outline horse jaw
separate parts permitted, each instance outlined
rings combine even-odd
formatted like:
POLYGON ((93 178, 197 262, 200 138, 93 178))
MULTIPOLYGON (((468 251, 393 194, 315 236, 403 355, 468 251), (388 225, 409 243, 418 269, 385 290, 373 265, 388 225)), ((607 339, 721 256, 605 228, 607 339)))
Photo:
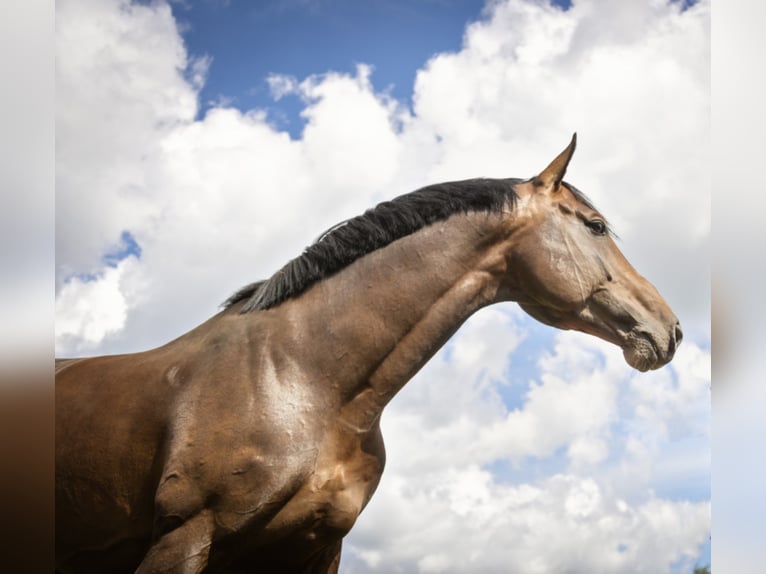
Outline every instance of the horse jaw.
POLYGON ((660 318, 640 317, 625 317, 624 309, 620 309, 621 320, 615 322, 615 317, 602 308, 595 307, 591 301, 576 312, 568 313, 535 303, 520 303, 520 307, 530 316, 544 324, 563 330, 577 330, 614 344, 622 349, 624 358, 628 365, 642 372, 659 369, 671 361, 682 338, 682 332, 676 318, 668 308, 669 315, 660 318))

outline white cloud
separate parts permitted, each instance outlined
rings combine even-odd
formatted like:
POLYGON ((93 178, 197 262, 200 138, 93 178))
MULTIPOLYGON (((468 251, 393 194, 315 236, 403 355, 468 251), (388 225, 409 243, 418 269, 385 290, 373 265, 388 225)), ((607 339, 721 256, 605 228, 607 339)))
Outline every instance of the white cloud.
POLYGON ((529 572, 656 573, 670 571, 673 563, 684 565, 689 572, 697 556, 698 548, 709 532, 710 509, 707 503, 672 502, 653 498, 632 505, 612 495, 593 480, 568 474, 554 475, 535 485, 515 485, 498 483, 491 474, 472 466, 446 470, 441 476, 428 475, 404 480, 386 477, 386 491, 375 497, 366 511, 372 519, 359 522, 346 548, 346 572, 529 572))
POLYGON ((134 4, 126 0, 85 0, 56 3, 56 208, 57 222, 56 249, 59 286, 64 276, 72 272, 89 273, 96 271, 102 254, 124 231, 138 225, 155 210, 155 203, 163 191, 147 185, 147 167, 156 153, 160 139, 181 123, 192 122, 197 110, 196 91, 204 75, 204 64, 189 59, 168 5, 163 3, 134 4), (191 83, 183 75, 187 69, 190 73, 191 83))
POLYGON ((396 172, 401 147, 392 117, 396 111, 395 103, 387 98, 375 94, 369 79, 372 70, 367 66, 359 65, 355 77, 335 74, 329 74, 321 78, 310 78, 301 84, 301 91, 310 103, 302 114, 308 121, 303 133, 302 142, 309 172, 316 178, 317 189, 339 189, 357 192, 361 189, 366 189, 368 193, 382 193, 396 172))
MULTIPOLYGON (((511 411, 497 400, 498 382, 479 393, 464 390, 478 387, 483 379, 480 369, 452 368, 453 351, 494 340, 478 326, 504 321, 509 332, 522 329, 522 318, 491 309, 497 316, 476 315, 439 356, 406 387, 384 415, 383 426, 389 458, 381 486, 349 537, 345 572, 439 571, 444 572, 689 572, 710 532, 710 503, 663 499, 655 491, 679 490, 679 483, 707 480, 707 441, 682 442, 705 428, 709 409, 708 370, 709 354, 690 344, 678 364, 669 369, 659 391, 673 396, 658 402, 651 390, 654 381, 638 384, 641 378, 624 365, 620 351, 579 333, 557 333, 552 353, 540 359, 540 381, 530 381, 521 406, 511 411), (686 432, 672 436, 655 428, 675 418, 687 421, 686 432), (655 419, 647 420, 644 405, 648 401, 661 407, 655 419), (515 459, 516 464, 503 471, 492 471, 496 464, 515 459), (689 409, 670 416, 666 403, 689 409)), ((475 365, 493 364, 489 345, 472 359, 475 365)))
MULTIPOLYGON (((397 544, 412 536, 412 555, 444 556, 446 547, 451 568, 444 571, 512 571, 536 556, 557 555, 550 540, 567 540, 557 551, 572 562, 541 561, 539 572, 559 572, 574 564, 586 572, 662 572, 685 552, 687 564, 692 562, 709 529, 709 509, 706 503, 671 503, 649 495, 669 481, 706 480, 706 443, 695 443, 674 453, 688 460, 673 468, 673 459, 663 460, 662 453, 671 441, 683 441, 683 435, 651 434, 657 422, 644 420, 642 400, 633 396, 639 377, 624 365, 619 351, 579 333, 560 333, 552 353, 541 360, 541 383, 532 382, 520 408, 506 413, 490 392, 483 396, 483 405, 463 402, 455 389, 475 387, 478 370, 450 370, 449 360, 441 354, 402 392, 408 395, 390 407, 383 418, 390 460, 379 501, 377 495, 348 540, 356 551, 369 552, 368 540, 389 540, 387 528, 391 528, 392 547, 379 550, 377 571, 394 571, 411 559, 397 544), (584 547, 577 531, 563 532, 545 522, 546 535, 531 546, 524 537, 515 547, 512 536, 498 548, 462 524, 467 513, 492 532, 517 533, 535 529, 524 522, 505 525, 509 511, 503 496, 527 498, 547 504, 523 506, 530 517, 552 522, 564 514, 580 517, 582 533, 589 532, 591 548, 584 547), (552 503, 544 496, 556 483, 549 479, 530 481, 523 469, 559 459, 556 450, 566 451, 569 467, 564 476, 571 490, 552 503), (652 511, 664 513, 668 521, 689 523, 685 538, 677 538, 650 561, 642 554, 661 535, 661 521, 652 521, 652 511), (522 455, 517 467, 504 480, 476 466, 522 455), (486 565, 465 564, 463 555, 469 550, 486 558, 486 565), (428 418, 434 409, 442 410, 445 395, 453 411, 434 421, 428 418), (544 428, 533 441, 525 427, 544 428), (437 537, 429 545, 422 539, 424 530, 437 537), (448 542, 447 537, 465 542, 465 547, 448 542), (427 395, 433 404, 416 399, 427 395), (472 418, 464 413, 483 413, 472 418), (559 378, 566 372, 567 382, 559 378)), ((705 367, 710 355, 690 344, 668 373, 666 386, 679 389, 669 403, 696 405, 676 416, 692 426, 705 427, 709 405, 709 374, 705 367)), ((454 349, 471 348, 474 342, 496 340, 470 323, 453 340, 454 349)), ((486 354, 473 357, 478 365, 487 364, 486 354)))
POLYGON ((130 307, 136 302, 128 300, 135 289, 130 283, 134 281, 131 274, 138 263, 133 256, 122 260, 114 267, 108 267, 97 276, 87 277, 72 277, 62 286, 56 299, 55 310, 55 326, 56 338, 65 344, 70 342, 72 352, 86 352, 93 349, 106 338, 120 331, 124 327, 130 307), (126 276, 130 277, 125 281, 126 276))
POLYGON ((637 375, 625 365, 619 349, 577 333, 558 333, 544 353, 530 342, 530 320, 512 305, 479 312, 397 397, 382 418, 390 459, 380 489, 349 538, 343 572, 503 572, 668 572, 673 561, 691 564, 709 529, 709 505, 663 494, 706 480, 709 406, 708 298, 706 251, 709 242, 708 121, 708 1, 681 13, 675 3, 579 0, 566 12, 533 0, 494 1, 486 19, 468 26, 461 51, 435 55, 418 73, 411 110, 372 88, 372 67, 360 65, 355 74, 320 74, 304 79, 275 75, 267 79, 275 100, 291 93, 303 99, 306 127, 298 140, 275 128, 265 111, 232 109, 225 94, 217 107, 196 120, 198 91, 214 58, 190 59, 167 4, 84 0, 57 4, 57 349, 60 354, 134 351, 161 344, 203 321, 235 288, 273 272, 328 227, 384 199, 436 180, 480 176, 532 176, 578 131, 581 141, 567 178, 590 195, 616 225, 628 258, 664 293, 686 327, 686 339, 673 363, 659 372, 637 375), (127 229, 141 247, 141 254, 108 268, 101 259, 127 229))
POLYGON ((270 74, 266 79, 271 94, 275 101, 278 101, 285 96, 298 93, 298 82, 296 77, 278 74, 270 74))

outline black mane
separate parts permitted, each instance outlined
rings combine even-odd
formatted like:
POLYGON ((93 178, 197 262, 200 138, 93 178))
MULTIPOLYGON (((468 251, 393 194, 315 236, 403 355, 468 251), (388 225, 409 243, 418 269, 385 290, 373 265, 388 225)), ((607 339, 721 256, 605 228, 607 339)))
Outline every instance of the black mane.
POLYGON ((271 308, 302 293, 313 284, 339 271, 361 257, 438 221, 444 220, 454 214, 473 212, 497 212, 505 206, 514 207, 517 196, 514 187, 522 179, 486 179, 482 178, 431 185, 382 203, 360 215, 332 227, 300 255, 290 261, 269 279, 244 286, 222 305, 226 308, 246 300, 239 313, 271 308))

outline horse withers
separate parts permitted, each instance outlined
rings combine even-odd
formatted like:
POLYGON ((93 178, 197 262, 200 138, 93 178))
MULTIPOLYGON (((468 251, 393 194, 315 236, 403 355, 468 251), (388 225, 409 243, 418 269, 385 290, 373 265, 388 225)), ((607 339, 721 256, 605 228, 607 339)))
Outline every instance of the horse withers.
POLYGON ((608 223, 580 191, 562 180, 575 148, 575 140, 538 175, 530 179, 477 179, 432 185, 381 204, 331 229, 267 280, 248 285, 233 295, 217 315, 166 345, 140 353, 57 361, 56 395, 56 553, 59 572, 218 573, 329 573, 338 571, 342 541, 375 490, 384 468, 385 454, 379 424, 383 408, 473 312, 493 303, 515 301, 534 318, 557 328, 581 330, 621 346, 627 363, 639 370, 657 369, 671 360, 682 335, 677 318, 653 286, 633 269, 614 243, 608 223))

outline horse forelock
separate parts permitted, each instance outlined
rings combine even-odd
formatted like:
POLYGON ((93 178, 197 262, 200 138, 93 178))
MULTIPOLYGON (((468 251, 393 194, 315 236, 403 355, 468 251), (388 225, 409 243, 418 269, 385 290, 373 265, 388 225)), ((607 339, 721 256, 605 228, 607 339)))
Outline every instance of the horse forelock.
POLYGON ((498 212, 504 207, 513 208, 518 197, 513 187, 523 180, 514 178, 500 179, 479 178, 431 185, 379 204, 360 215, 337 224, 323 234, 300 255, 287 263, 269 279, 245 286, 235 293, 223 305, 224 309, 241 302, 240 313, 271 308, 303 292, 315 283, 341 270, 360 258, 420 229, 459 213, 480 212, 498 212))

